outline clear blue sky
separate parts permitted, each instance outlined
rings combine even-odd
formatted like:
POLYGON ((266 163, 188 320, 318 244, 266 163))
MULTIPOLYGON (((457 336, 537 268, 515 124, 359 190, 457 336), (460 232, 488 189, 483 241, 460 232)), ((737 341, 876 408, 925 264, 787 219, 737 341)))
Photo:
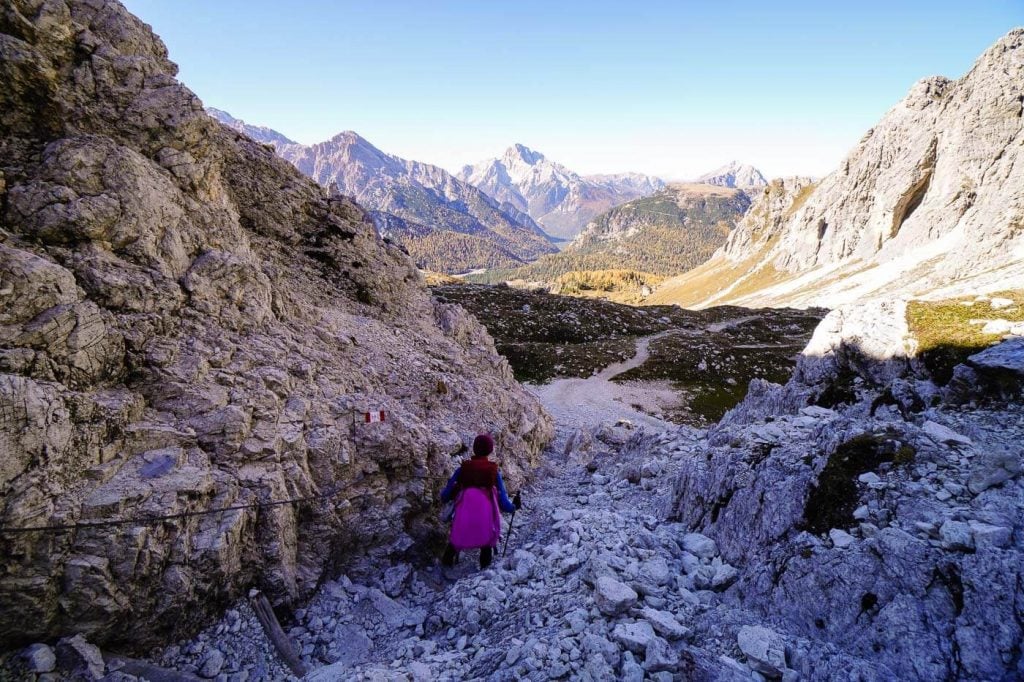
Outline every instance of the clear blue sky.
POLYGON ((445 2, 441 0, 282 1, 250 0, 126 0, 125 4, 164 39, 184 81, 208 104, 306 143, 324 140, 345 129, 355 130, 383 150, 450 169, 496 155, 513 142, 521 142, 582 173, 640 171, 672 178, 688 178, 734 158, 755 164, 771 176, 829 173, 868 128, 922 76, 962 76, 980 53, 1012 27, 1024 25, 1024 0, 811 2, 601 1, 572 2, 552 0, 445 2))

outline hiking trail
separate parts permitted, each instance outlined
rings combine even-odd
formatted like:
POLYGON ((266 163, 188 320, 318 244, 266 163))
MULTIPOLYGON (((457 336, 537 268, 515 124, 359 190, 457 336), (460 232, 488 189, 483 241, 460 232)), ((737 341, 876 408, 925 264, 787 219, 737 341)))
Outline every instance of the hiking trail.
POLYGON ((651 342, 677 331, 670 330, 638 339, 634 356, 624 361, 611 364, 590 377, 557 379, 542 385, 526 385, 555 419, 556 428, 565 429, 591 428, 604 421, 616 422, 621 419, 652 429, 664 429, 674 425, 650 414, 679 402, 678 393, 665 382, 636 382, 624 383, 612 382, 613 378, 642 365, 650 356, 649 346, 651 342))

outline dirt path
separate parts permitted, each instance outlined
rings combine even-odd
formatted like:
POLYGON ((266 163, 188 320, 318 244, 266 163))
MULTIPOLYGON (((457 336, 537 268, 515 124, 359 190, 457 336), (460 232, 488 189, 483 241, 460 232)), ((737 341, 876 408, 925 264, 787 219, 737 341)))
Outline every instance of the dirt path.
POLYGON ((632 384, 613 383, 611 379, 643 364, 649 357, 649 347, 651 342, 673 332, 668 331, 638 339, 635 356, 627 360, 610 365, 597 374, 587 378, 558 379, 544 385, 525 385, 536 396, 555 419, 558 426, 569 429, 590 428, 605 420, 613 422, 622 419, 653 429, 670 428, 672 424, 635 408, 636 404, 651 412, 659 411, 678 402, 678 393, 666 383, 647 382, 632 384))
POLYGON ((707 331, 717 333, 733 327, 738 326, 747 322, 759 319, 759 316, 744 316, 746 317, 732 318, 707 325, 707 331))

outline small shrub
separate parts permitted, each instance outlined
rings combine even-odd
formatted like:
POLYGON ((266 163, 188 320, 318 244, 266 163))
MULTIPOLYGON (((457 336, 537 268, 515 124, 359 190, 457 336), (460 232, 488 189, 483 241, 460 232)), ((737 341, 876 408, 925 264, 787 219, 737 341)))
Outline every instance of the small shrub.
POLYGON ((849 527, 854 523, 853 514, 858 501, 857 477, 861 474, 876 469, 882 462, 894 460, 894 443, 882 436, 865 432, 839 445, 829 458, 818 478, 817 485, 811 490, 805 505, 804 518, 806 530, 816 533, 824 533, 833 528, 849 527))
POLYGON ((897 450, 893 458, 893 463, 900 466, 904 466, 914 463, 916 456, 916 449, 912 446, 908 444, 904 444, 897 450))

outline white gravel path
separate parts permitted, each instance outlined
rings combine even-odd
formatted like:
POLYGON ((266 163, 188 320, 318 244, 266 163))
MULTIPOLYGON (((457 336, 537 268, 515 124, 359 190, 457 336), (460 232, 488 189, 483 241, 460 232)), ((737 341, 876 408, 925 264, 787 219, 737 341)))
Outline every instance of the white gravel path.
POLYGON ((611 379, 643 364, 649 357, 649 346, 651 342, 673 332, 668 331, 638 339, 636 354, 628 360, 610 365, 597 374, 587 378, 558 379, 543 385, 525 384, 526 388, 535 395, 552 415, 559 427, 571 429, 592 427, 604 421, 614 422, 621 419, 653 429, 671 428, 672 424, 632 407, 637 404, 649 411, 658 411, 679 401, 678 392, 670 388, 668 382, 636 382, 628 384, 614 383, 611 379))

